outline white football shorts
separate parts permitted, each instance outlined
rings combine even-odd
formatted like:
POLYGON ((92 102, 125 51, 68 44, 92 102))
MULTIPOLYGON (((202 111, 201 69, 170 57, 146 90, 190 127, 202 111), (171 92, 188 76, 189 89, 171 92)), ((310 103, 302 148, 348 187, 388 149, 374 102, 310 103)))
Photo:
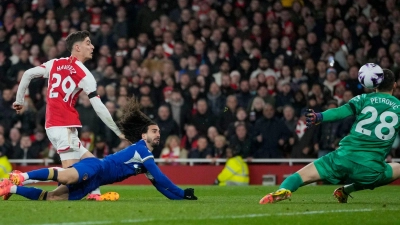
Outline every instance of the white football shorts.
POLYGON ((80 159, 88 150, 82 145, 80 140, 78 136, 78 130, 74 127, 52 127, 45 130, 47 135, 53 146, 57 151, 62 161, 72 159, 80 159))

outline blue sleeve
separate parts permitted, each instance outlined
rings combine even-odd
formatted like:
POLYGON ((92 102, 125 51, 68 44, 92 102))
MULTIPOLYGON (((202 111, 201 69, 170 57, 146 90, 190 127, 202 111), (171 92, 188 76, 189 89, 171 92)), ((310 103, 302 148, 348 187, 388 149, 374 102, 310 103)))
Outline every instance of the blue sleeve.
POLYGON ((154 157, 152 153, 146 148, 148 147, 145 147, 139 146, 136 150, 140 156, 140 159, 141 157, 142 161, 146 161, 147 159, 152 158, 154 159, 154 157))
POLYGON ((155 182, 153 182, 153 184, 159 192, 163 194, 166 197, 171 200, 182 200, 183 198, 179 196, 178 196, 171 192, 167 189, 163 188, 159 183, 155 182))
POLYGON ((160 191, 160 189, 164 189, 167 190, 178 197, 181 196, 181 200, 184 196, 184 191, 171 182, 161 171, 157 165, 155 163, 154 158, 149 158, 149 159, 143 162, 143 164, 147 170, 154 178, 156 184, 157 184, 156 188, 162 193, 165 195, 164 191, 160 191))

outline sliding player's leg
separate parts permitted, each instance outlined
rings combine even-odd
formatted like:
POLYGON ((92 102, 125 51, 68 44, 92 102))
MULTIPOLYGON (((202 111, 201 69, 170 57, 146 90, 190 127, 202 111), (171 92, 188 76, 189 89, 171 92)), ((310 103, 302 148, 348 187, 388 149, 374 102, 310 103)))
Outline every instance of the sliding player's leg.
MULTIPOLYGON (((73 165, 73 167, 58 172, 57 170, 47 168, 19 174, 15 173, 11 173, 13 181, 6 179, 0 183, 0 196, 2 196, 11 193, 15 193, 34 200, 43 199, 47 199, 47 193, 42 190, 34 188, 18 186, 18 184, 23 182, 31 178, 37 180, 52 180, 67 185, 68 193, 67 200, 77 200, 82 198, 92 191, 100 186, 101 182, 102 168, 102 164, 100 160, 96 158, 87 158, 73 165)), ((61 199, 66 200, 64 195, 59 194, 56 191, 54 195, 50 195, 50 200, 59 200, 61 199)))
POLYGON ((261 199, 259 203, 262 204, 273 203, 287 199, 291 197, 292 193, 302 186, 316 181, 320 180, 320 176, 314 164, 315 163, 310 163, 295 173, 286 178, 282 183, 277 191, 268 194, 261 199))
POLYGON ((71 184, 75 183, 79 181, 79 174, 77 170, 72 167, 61 171, 56 170, 58 169, 50 168, 45 168, 24 173, 18 173, 12 172, 10 175, 10 179, 9 179, 14 185, 21 186, 24 182, 29 180, 48 181, 54 181, 58 182, 62 184, 71 184))
POLYGON ((44 190, 33 187, 30 187, 18 186, 14 184, 9 180, 8 179, 4 179, 4 180, 0 182, 0 196, 3 196, 11 193, 12 194, 16 194, 22 196, 31 200, 68 200, 68 189, 65 185, 61 185, 54 190, 49 192, 44 190))
MULTIPOLYGON (((394 181, 400 178, 400 164, 396 163, 387 163, 385 169, 386 170, 382 173, 377 174, 377 177, 375 182, 371 184, 356 183, 348 184, 336 189, 333 194, 333 196, 337 199, 339 203, 347 203, 347 200, 351 193, 354 192, 367 189, 372 189, 389 184, 394 181)), ((365 174, 361 176, 365 177, 365 174)), ((371 175, 373 172, 372 170, 371 175)))
MULTIPOLYGON (((33 180, 29 179, 24 181, 23 180, 22 184, 19 184, 19 186, 22 186, 34 183, 43 182, 54 182, 51 180, 43 181, 37 180, 33 180)), ((10 178, 11 180, 12 176, 16 176, 11 174, 15 174, 22 174, 22 172, 18 170, 13 170, 12 172, 9 176, 9 180, 10 178)), ((12 195, 12 193, 8 194, 3 196, 3 200, 8 200, 12 195)), ((57 169, 59 171, 65 170, 63 168, 59 167, 52 167, 50 168, 57 169)))
POLYGON ((268 194, 261 199, 259 203, 262 204, 273 203, 287 199, 291 197, 292 193, 296 191, 299 187, 321 180, 326 180, 332 183, 338 183, 342 175, 340 166, 336 165, 334 159, 336 156, 336 162, 338 161, 337 157, 333 152, 326 155, 309 164, 290 176, 285 179, 280 186, 280 188, 276 191, 268 194))

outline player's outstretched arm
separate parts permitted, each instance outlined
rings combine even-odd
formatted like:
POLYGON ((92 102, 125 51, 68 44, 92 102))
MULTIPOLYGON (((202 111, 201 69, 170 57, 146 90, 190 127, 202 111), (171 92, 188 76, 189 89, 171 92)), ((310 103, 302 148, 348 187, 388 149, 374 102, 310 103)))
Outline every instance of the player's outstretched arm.
POLYGON ((37 66, 37 67, 32 68, 25 71, 23 75, 17 91, 16 97, 16 101, 13 103, 13 107, 17 112, 19 114, 23 107, 24 99, 26 90, 28 87, 32 79, 36 78, 40 78, 43 77, 46 72, 45 68, 41 66, 37 66))
POLYGON ((317 125, 321 123, 322 122, 327 122, 340 120, 352 115, 356 114, 355 113, 351 105, 351 104, 348 103, 340 107, 329 109, 321 113, 315 112, 311 109, 307 109, 306 115, 306 123, 307 127, 309 127, 313 125, 317 125))
POLYGON ((322 111, 323 120, 324 122, 328 122, 333 121, 340 120, 350 116, 355 115, 355 111, 354 106, 351 105, 354 103, 348 103, 340 107, 336 108, 329 109, 323 112, 322 111))
POLYGON ((184 199, 191 200, 197 200, 197 198, 194 194, 194 189, 190 188, 183 190, 174 184, 164 175, 156 164, 153 158, 150 158, 143 163, 147 170, 150 174, 152 177, 148 175, 146 175, 152 182, 156 189, 162 193, 163 195, 172 200, 180 200, 184 199))
POLYGON ((99 97, 96 92, 97 87, 97 84, 93 76, 90 72, 83 64, 79 63, 77 63, 84 72, 85 72, 86 76, 79 82, 78 87, 82 88, 83 90, 88 96, 91 104, 96 113, 103 122, 118 136, 122 139, 125 139, 125 137, 119 129, 113 119, 111 115, 105 106, 101 101, 99 97))
POLYGON ((92 106, 95 111, 99 117, 115 134, 122 139, 125 139, 125 137, 120 130, 114 121, 111 115, 105 105, 101 102, 100 98, 96 95, 91 93, 90 95, 89 93, 89 99, 92 106))

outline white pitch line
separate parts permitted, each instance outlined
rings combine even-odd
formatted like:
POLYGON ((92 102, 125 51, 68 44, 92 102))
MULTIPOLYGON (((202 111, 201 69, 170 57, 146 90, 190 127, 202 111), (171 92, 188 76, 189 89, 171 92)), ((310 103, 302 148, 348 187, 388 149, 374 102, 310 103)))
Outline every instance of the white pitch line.
POLYGON ((262 217, 279 216, 289 216, 304 215, 325 214, 340 213, 361 212, 384 211, 397 211, 400 209, 351 209, 347 210, 331 210, 297 212, 284 213, 270 214, 272 213, 256 214, 248 214, 232 216, 217 216, 194 218, 195 217, 187 218, 159 218, 135 219, 131 219, 116 221, 95 221, 79 222, 57 223, 33 224, 29 225, 96 225, 117 223, 120 224, 141 223, 160 220, 166 221, 187 220, 214 220, 227 219, 250 218, 262 217))

